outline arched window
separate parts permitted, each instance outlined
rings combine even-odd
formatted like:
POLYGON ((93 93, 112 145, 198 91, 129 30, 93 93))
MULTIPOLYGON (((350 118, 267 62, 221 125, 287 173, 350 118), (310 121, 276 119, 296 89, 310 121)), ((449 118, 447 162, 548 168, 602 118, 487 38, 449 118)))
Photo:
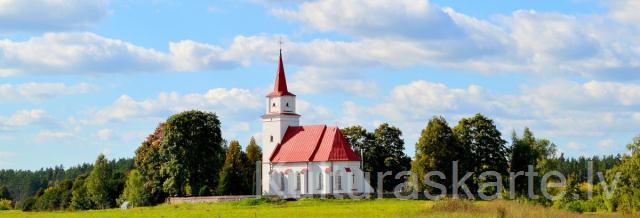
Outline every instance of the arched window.
POLYGON ((287 107, 289 107, 289 103, 287 101, 286 106, 287 107))
POLYGON ((280 190, 283 191, 285 190, 285 177, 284 173, 282 173, 280 179, 281 177, 280 184, 280 190))
POLYGON ((296 190, 299 191, 301 190, 301 175, 302 174, 298 173, 296 175, 296 190))
POLYGON ((318 190, 322 190, 323 186, 322 188, 323 184, 323 175, 321 171, 318 175, 318 190))
POLYGON ((273 142, 274 140, 273 135, 271 135, 270 138, 270 142, 273 142))
POLYGON ((337 175, 336 176, 336 189, 338 190, 342 190, 342 178, 340 174, 339 174, 337 175))
POLYGON ((273 102, 272 107, 276 107, 276 104, 274 103, 273 102))

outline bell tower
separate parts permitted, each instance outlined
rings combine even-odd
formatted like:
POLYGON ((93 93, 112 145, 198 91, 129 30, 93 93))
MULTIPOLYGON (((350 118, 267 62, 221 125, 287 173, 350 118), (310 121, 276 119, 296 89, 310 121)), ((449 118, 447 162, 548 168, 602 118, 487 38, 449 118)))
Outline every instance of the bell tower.
POLYGON ((284 135, 289 126, 299 126, 299 120, 300 116, 296 112, 296 96, 288 91, 282 57, 282 50, 280 50, 278 69, 277 70, 273 91, 266 96, 266 103, 265 114, 261 117, 263 126, 262 135, 263 154, 262 161, 262 174, 263 192, 268 192, 267 188, 269 187, 268 182, 270 178, 269 176, 270 158, 277 145, 281 143, 284 135))

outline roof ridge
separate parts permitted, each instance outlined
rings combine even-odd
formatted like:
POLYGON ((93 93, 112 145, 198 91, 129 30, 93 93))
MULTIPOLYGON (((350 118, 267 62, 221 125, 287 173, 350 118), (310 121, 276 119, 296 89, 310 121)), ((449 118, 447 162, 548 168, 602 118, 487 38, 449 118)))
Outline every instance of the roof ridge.
POLYGON ((309 158, 308 161, 313 161, 313 160, 319 149, 323 140, 325 132, 326 132, 327 128, 327 126, 325 125, 320 125, 324 127, 323 128, 322 132, 319 138, 318 137, 318 142, 317 142, 313 152, 312 153, 309 158))

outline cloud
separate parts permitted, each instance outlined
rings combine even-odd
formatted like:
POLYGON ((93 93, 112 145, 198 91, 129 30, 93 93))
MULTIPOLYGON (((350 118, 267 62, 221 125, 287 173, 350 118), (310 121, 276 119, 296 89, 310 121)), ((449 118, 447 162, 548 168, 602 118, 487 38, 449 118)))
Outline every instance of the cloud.
POLYGON ((0 117, 0 130, 3 129, 5 130, 10 129, 17 127, 27 126, 32 124, 45 122, 48 118, 45 111, 40 109, 34 109, 32 110, 21 110, 16 112, 12 115, 8 117, 0 117))
POLYGON ((372 97, 376 96, 378 89, 377 85, 375 81, 359 79, 357 73, 347 73, 339 70, 324 68, 306 67, 296 72, 290 80, 289 78, 289 84, 291 84, 291 90, 295 90, 298 94, 307 94, 326 93, 337 92, 348 93, 359 96, 372 97))
POLYGON ((248 90, 235 88, 229 89, 218 88, 211 89, 205 93, 193 93, 182 95, 176 92, 160 93, 156 99, 136 100, 126 95, 121 96, 111 105, 95 112, 95 120, 89 122, 105 123, 111 121, 118 121, 123 122, 133 119, 156 118, 165 118, 171 115, 182 111, 194 109, 216 112, 221 117, 228 119, 238 118, 240 122, 247 115, 253 115, 258 116, 258 109, 262 108, 263 100, 248 90))
POLYGON ((71 133, 62 131, 53 131, 46 130, 39 132, 35 137, 36 142, 40 143, 52 140, 67 139, 74 137, 75 136, 71 133))
POLYGON ((89 92, 95 89, 93 86, 85 83, 81 83, 74 85, 68 85, 61 83, 38 83, 30 82, 32 83, 14 84, 0 84, 0 101, 19 101, 23 100, 34 101, 39 101, 51 99, 59 96, 81 94, 89 92))
POLYGON ((597 145, 599 148, 603 150, 610 149, 615 145, 615 141, 611 139, 605 139, 600 141, 599 141, 597 145))
POLYGON ((25 41, 0 40, 0 68, 7 72, 5 76, 25 74, 43 74, 47 73, 70 74, 130 73, 151 72, 175 72, 220 69, 229 68, 237 65, 235 61, 226 56, 221 48, 188 40, 169 43, 169 53, 161 52, 120 40, 103 37, 93 33, 84 32, 80 33, 47 33, 41 36, 31 38, 25 41))
POLYGON ((97 133, 98 138, 104 141, 111 139, 113 135, 113 130, 106 128, 102 128, 104 129, 100 129, 97 133))
MULTIPOLYGON (((315 30, 336 32, 356 38, 351 41, 331 41, 323 43, 337 47, 321 47, 339 51, 349 51, 355 47, 359 48, 354 55, 346 55, 347 52, 333 52, 328 55, 339 62, 356 62, 367 60, 388 66, 395 65, 411 66, 424 64, 441 67, 487 73, 502 72, 526 72, 545 75, 577 75, 592 79, 623 80, 640 78, 636 72, 640 69, 640 49, 640 43, 636 40, 640 32, 640 28, 620 22, 615 15, 621 7, 611 7, 609 14, 577 15, 518 10, 509 15, 497 15, 491 20, 483 20, 457 12, 450 8, 441 7, 424 0, 381 1, 314 1, 301 3, 296 9, 273 9, 274 14, 303 24, 315 30)), ((624 1, 631 7, 637 4, 624 1)))
POLYGON ((431 39, 456 38, 463 34, 463 30, 458 27, 450 16, 438 7, 426 1, 402 0, 394 1, 391 5, 389 1, 369 0, 351 1, 330 0, 326 1, 303 2, 296 11, 280 9, 273 10, 274 14, 311 25, 313 27, 322 31, 335 31, 357 36, 372 37, 401 37, 431 39), (421 25, 408 25, 413 23, 421 25))
POLYGON ((634 113, 633 116, 634 120, 639 123, 640 123, 640 113, 634 113))
POLYGON ((88 28, 109 14, 107 7, 110 1, 106 0, 93 0, 89 1, 83 0, 57 0, 53 1, 49 0, 4 0, 0 2, 0 32, 15 32, 28 31, 35 32, 71 30, 88 28))

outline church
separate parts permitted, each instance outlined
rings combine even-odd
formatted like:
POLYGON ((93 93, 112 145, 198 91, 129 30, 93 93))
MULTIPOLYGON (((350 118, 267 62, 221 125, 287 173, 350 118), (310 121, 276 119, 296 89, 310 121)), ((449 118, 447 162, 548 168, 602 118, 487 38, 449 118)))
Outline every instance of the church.
POLYGON ((300 115, 296 113, 296 95, 288 91, 282 57, 282 51, 280 51, 279 60, 273 91, 266 96, 266 106, 265 114, 261 116, 263 126, 262 135, 263 154, 261 167, 261 186, 257 188, 259 193, 266 195, 276 195, 288 198, 299 198, 303 196, 343 194, 354 194, 371 193, 373 189, 365 179, 365 175, 361 169, 362 159, 351 147, 337 126, 319 125, 300 125, 300 115))

